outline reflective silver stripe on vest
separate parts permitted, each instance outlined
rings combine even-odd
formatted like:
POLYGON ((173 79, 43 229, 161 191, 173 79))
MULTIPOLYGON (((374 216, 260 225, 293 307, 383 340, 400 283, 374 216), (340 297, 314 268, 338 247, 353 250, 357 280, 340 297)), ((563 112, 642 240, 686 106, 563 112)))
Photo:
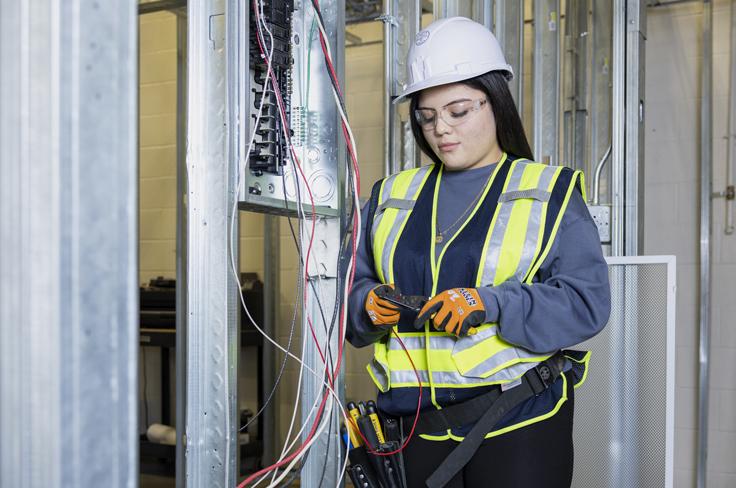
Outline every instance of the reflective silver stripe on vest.
POLYGON ((388 378, 387 371, 389 370, 388 366, 378 361, 374 357, 368 365, 368 369, 369 368, 373 374, 375 381, 379 382, 381 391, 387 391, 389 386, 388 382, 388 378))
MULTIPOLYGON (((430 349, 435 350, 439 350, 443 349, 452 350, 455 346, 457 339, 451 336, 430 335, 430 349)), ((425 350, 425 336, 409 337, 402 336, 401 338, 407 350, 425 350)), ((403 350, 400 343, 392 335, 388 342, 388 350, 403 350)))
MULTIPOLYGON (((396 177, 390 176, 386 180, 383 184, 383 188, 381 194, 381 200, 379 203, 379 208, 386 201, 390 198, 392 187, 396 177)), ((384 214, 377 209, 374 215, 373 225, 371 231, 371 238, 374 243, 375 240, 375 233, 379 226, 384 214)))
MULTIPOLYGON (((493 285, 504 237, 513 206, 512 204, 503 205, 499 203, 500 207, 497 211, 498 213, 491 237, 488 243, 487 252, 480 284, 483 286, 493 285)), ((518 190, 527 162, 518 162, 514 167, 507 187, 504 193, 518 190)))
MULTIPOLYGON (((457 385, 468 384, 483 384, 508 382, 517 378, 539 362, 518 363, 510 367, 505 368, 489 376, 484 377, 490 370, 518 358, 527 359, 541 356, 519 348, 509 347, 480 363, 475 367, 464 373, 457 371, 436 371, 431 374, 434 383, 457 385)), ((445 350, 447 354, 456 354, 473 347, 497 334, 497 327, 488 327, 480 330, 477 334, 457 339, 451 336, 437 335, 429 335, 429 353, 445 350)), ((391 371, 391 384, 416 384, 416 376, 413 370, 391 371)), ((423 351, 425 347, 425 336, 401 336, 407 351, 423 351)), ((388 343, 389 350, 403 350, 398 340, 392 338, 388 343)), ((420 376, 423 382, 428 378, 426 370, 422 370, 420 376)))
POLYGON ((533 188, 531 189, 521 190, 517 191, 505 192, 499 197, 499 203, 510 201, 517 199, 524 199, 531 198, 545 202, 549 200, 551 196, 551 193, 540 188, 533 188))
MULTIPOLYGON (((544 191, 548 195, 546 200, 542 201, 536 200, 533 202, 523 248, 519 263, 514 276, 519 282, 523 281, 535 257, 537 246, 539 239, 539 232, 543 217, 542 212, 544 206, 544 202, 548 201, 550 192, 544 191)), ((538 188, 547 189, 559 167, 550 166, 544 169, 541 174, 539 179, 538 188)))
MULTIPOLYGON (((391 251, 403 226, 411 211, 410 209, 399 209, 395 221, 391 228, 389 235, 381 252, 381 261, 384 278, 387 282, 394 282, 393 278, 390 274, 390 259, 392 255, 391 251)), ((414 199, 427 172, 431 170, 433 166, 422 166, 413 176, 406 192, 406 199, 414 199)), ((386 195, 386 201, 391 197, 390 193, 386 195)), ((376 229, 379 222, 374 225, 373 229, 376 229)), ((391 180, 396 179, 392 177, 391 180)))
MULTIPOLYGON (((492 370, 500 365, 505 364, 517 358, 531 358, 538 357, 541 355, 532 353, 521 348, 509 347, 488 358, 473 368, 465 372, 465 376, 476 377, 486 376, 487 372, 492 370)), ((492 375, 495 377, 500 375, 505 379, 511 379, 517 376, 515 373, 507 372, 509 370, 515 370, 518 365, 510 368, 505 368, 492 375)), ((522 364, 532 364, 530 363, 519 363, 522 364)))
MULTIPOLYGON (((505 364, 517 358, 525 359, 539 357, 541 354, 533 353, 521 348, 508 347, 489 357, 471 369, 463 373, 465 377, 482 377, 487 376, 487 372, 492 370, 500 365, 505 364)), ((494 326, 480 329, 475 335, 469 335, 456 340, 452 353, 457 354, 472 348, 497 335, 498 331, 498 327, 494 326)), ((519 374, 519 369, 526 372, 526 364, 522 363, 495 373, 489 378, 493 378, 497 381, 506 381, 516 378, 519 374)), ((483 380, 488 381, 488 376, 483 380)))
POLYGON ((415 370, 409 371, 391 371, 391 385, 403 384, 405 385, 412 386, 417 384, 417 374, 419 378, 423 385, 429 385, 429 376, 427 370, 418 370, 415 374, 415 370))
POLYGON ((475 335, 468 335, 459 339, 454 347, 454 352, 459 353, 471 348, 484 341, 496 335, 497 335, 497 327, 481 328, 475 335))
MULTIPOLYGON (((508 383, 518 378, 530 369, 540 363, 531 361, 530 363, 519 363, 511 367, 503 369, 491 376, 486 378, 475 377, 462 375, 458 372, 442 371, 436 371, 432 373, 432 383, 446 385, 466 385, 497 384, 508 383)), ((391 371, 391 386, 399 385, 412 386, 417 385, 417 373, 423 385, 428 385, 429 373, 425 370, 420 370, 416 372, 412 370, 402 371, 391 371)))
POLYGON ((389 198, 386 202, 383 203, 378 206, 378 212, 382 212, 386 208, 395 208, 407 210, 411 210, 415 204, 415 200, 393 198, 389 198))

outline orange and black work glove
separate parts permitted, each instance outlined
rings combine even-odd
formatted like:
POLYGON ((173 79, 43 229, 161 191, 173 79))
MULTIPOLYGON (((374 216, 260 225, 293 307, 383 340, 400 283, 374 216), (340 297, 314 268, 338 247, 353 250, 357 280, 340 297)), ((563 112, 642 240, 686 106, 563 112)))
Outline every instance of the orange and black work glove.
POLYGON ((400 310, 398 306, 380 297, 378 292, 382 292, 389 294, 400 293, 396 287, 392 284, 386 284, 377 286, 370 290, 365 301, 365 309, 370 319, 375 326, 394 326, 398 324, 400 317, 400 310))
POLYGON ((431 298, 421 309, 415 322, 415 327, 420 328, 426 320, 431 320, 433 328, 461 337, 476 332, 474 327, 484 322, 486 314, 484 306, 478 292, 475 288, 454 288, 445 291, 431 298))

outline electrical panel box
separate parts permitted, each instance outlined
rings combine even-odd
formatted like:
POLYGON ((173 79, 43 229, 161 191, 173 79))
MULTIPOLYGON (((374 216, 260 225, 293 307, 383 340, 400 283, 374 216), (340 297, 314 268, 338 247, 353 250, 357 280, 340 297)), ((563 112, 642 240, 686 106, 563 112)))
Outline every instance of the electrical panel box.
MULTIPOLYGON (((241 75, 240 113, 247 114, 247 134, 240 138, 238 151, 248 162, 240 178, 239 209, 244 210, 292 216, 296 215, 300 200, 303 213, 311 215, 313 202, 316 215, 338 216, 338 203, 344 190, 338 183, 344 180, 344 164, 337 163, 344 158, 344 146, 338 111, 320 40, 320 30, 311 1, 291 0, 262 0, 261 11, 256 15, 251 1, 248 26, 248 73, 241 75), (273 52, 271 60, 272 78, 267 79, 268 54, 273 42, 273 52), (261 114, 257 116, 262 103, 261 114), (287 136, 291 139, 291 148, 287 136)), ((338 13, 329 11, 337 8, 336 2, 320 2, 328 40, 335 69, 343 63, 343 29, 337 29, 338 13)))
POLYGON ((604 205, 591 205, 587 207, 598 229, 601 244, 607 244, 611 242, 610 210, 610 206, 604 205))

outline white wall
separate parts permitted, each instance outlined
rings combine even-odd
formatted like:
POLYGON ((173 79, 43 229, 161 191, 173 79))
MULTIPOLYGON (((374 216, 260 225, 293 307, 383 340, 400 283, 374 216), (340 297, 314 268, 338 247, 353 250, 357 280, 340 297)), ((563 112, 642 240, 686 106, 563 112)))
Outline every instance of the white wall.
MULTIPOLYGON (((695 3, 648 10, 646 66, 645 206, 645 254, 675 254, 677 258, 678 287, 677 300, 677 343, 675 487, 694 487, 697 452, 698 333, 699 174, 699 146, 700 72, 702 64, 702 5, 695 3)), ((711 367, 708 479, 708 488, 736 487, 736 382, 736 338, 734 318, 736 314, 736 237, 724 235, 724 200, 718 199, 714 201, 713 242, 714 262, 711 367)), ((714 2, 714 109, 713 132, 714 190, 724 190, 725 173, 728 102, 730 1, 718 0, 714 2)))

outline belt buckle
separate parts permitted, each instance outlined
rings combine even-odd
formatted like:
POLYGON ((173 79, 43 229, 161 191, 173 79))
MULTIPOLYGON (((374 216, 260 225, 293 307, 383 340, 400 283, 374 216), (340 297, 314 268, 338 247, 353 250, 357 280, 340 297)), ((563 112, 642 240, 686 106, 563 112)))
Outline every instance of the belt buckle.
POLYGON ((544 361, 531 368, 535 373, 533 376, 537 381, 530 382, 535 395, 538 395, 550 387, 553 382, 552 379, 552 372, 549 366, 544 361))

